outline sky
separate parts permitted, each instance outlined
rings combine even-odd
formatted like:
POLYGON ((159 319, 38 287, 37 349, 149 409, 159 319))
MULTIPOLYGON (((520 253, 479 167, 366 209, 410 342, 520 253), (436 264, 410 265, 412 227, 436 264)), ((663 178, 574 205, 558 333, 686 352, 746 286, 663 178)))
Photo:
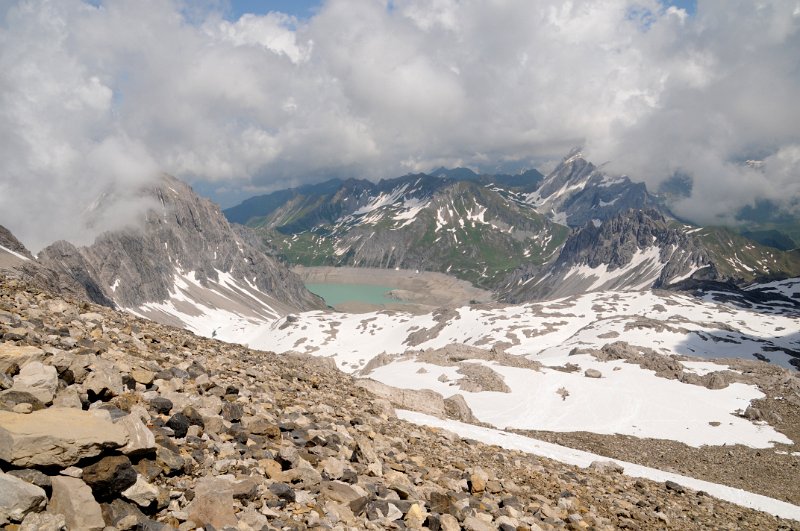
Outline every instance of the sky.
POLYGON ((676 0, 668 4, 655 0, 330 0, 320 2, 236 0, 0 0, 0 221, 34 251, 58 239, 89 244, 99 230, 119 228, 140 220, 142 205, 115 200, 167 171, 226 207, 255 194, 335 177, 384 178, 441 167, 465 166, 484 171, 550 167, 578 145, 590 161, 654 188, 677 173, 693 178, 692 195, 673 206, 676 213, 700 223, 727 223, 738 209, 762 197, 786 206, 800 196, 800 0, 676 0), (748 159, 764 160, 760 167, 744 164, 748 159))

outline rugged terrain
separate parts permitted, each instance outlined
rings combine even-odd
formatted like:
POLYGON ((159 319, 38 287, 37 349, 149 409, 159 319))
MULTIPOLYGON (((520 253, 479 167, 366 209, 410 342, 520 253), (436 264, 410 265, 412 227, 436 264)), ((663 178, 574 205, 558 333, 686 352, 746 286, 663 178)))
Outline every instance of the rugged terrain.
POLYGON ((590 224, 570 235, 555 261, 543 268, 535 265, 523 266, 507 277, 506 286, 500 289, 502 299, 509 302, 544 300, 596 291, 681 288, 686 280, 707 280, 741 286, 771 279, 800 276, 800 253, 782 251, 756 243, 726 229, 693 227, 668 218, 656 210, 629 210, 620 213, 598 225, 590 224))
POLYGON ((325 361, 302 356, 280 356, 203 338, 90 303, 69 301, 4 277, 0 281, 0 358, 3 368, 0 419, 0 520, 21 523, 20 529, 148 529, 212 527, 216 529, 421 528, 452 530, 592 528, 759 529, 798 529, 800 524, 727 503, 672 482, 659 483, 615 473, 615 465, 599 463, 584 469, 463 439, 444 430, 421 427, 397 419, 390 404, 359 387, 325 361))
MULTIPOLYGON (((127 309, 160 322, 192 328, 196 319, 212 316, 222 321, 232 315, 255 321, 274 318, 298 310, 324 307, 322 300, 307 291, 300 279, 274 258, 267 256, 234 231, 215 204, 196 195, 187 184, 163 174, 157 182, 139 191, 137 196, 128 198, 151 205, 138 225, 101 234, 92 245, 79 248, 65 241, 56 242, 40 251, 35 259, 18 264, 25 278, 47 289, 107 306, 127 309)), ((110 197, 103 197, 93 207, 101 210, 104 204, 114 204, 110 197)))
POLYGON ((247 224, 261 240, 262 249, 292 264, 442 271, 499 293, 501 301, 520 302, 580 294, 589 291, 671 288, 687 279, 731 282, 741 287, 756 281, 800 275, 800 251, 788 251, 762 245, 727 228, 691 226, 674 218, 669 211, 665 194, 651 195, 642 183, 633 183, 627 176, 610 174, 586 160, 575 150, 545 176, 530 172, 514 176, 480 176, 464 168, 407 176, 373 183, 354 180, 328 182, 256 197, 224 212, 231 222, 247 224))

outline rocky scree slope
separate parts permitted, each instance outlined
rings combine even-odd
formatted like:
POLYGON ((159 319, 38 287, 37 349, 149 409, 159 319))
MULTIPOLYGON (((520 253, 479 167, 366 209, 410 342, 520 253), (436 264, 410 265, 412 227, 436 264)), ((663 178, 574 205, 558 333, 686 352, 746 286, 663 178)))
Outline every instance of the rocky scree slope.
MULTIPOLYGON (((274 307, 275 315, 290 311, 325 307, 321 300, 306 290, 299 278, 274 259, 265 255, 236 234, 215 204, 197 196, 189 186, 165 174, 158 182, 140 192, 141 198, 150 200, 152 205, 146 214, 141 227, 102 233, 91 246, 78 248, 67 242, 57 242, 41 251, 37 263, 25 267, 25 276, 52 290, 60 291, 104 305, 125 308, 138 308, 148 303, 163 302, 175 297, 192 299, 192 293, 179 293, 176 285, 182 277, 204 288, 212 287, 229 299, 260 298, 259 304, 274 307)), ((250 306, 259 306, 251 301, 250 306)))
POLYGON ((555 261, 545 267, 525 266, 515 271, 506 279, 503 299, 510 302, 541 300, 605 290, 637 290, 655 288, 682 288, 687 280, 729 283, 731 288, 743 287, 753 282, 800 275, 800 256, 760 245, 725 229, 691 227, 670 219, 656 210, 630 210, 596 225, 590 224, 570 235, 555 261))
MULTIPOLYGON (((277 205, 283 194, 277 193, 262 200, 264 205, 275 199, 273 210, 267 209, 262 217, 251 218, 249 224, 262 234, 266 245, 276 247, 275 252, 291 263, 309 266, 320 265, 415 269, 445 272, 484 287, 492 287, 512 270, 524 263, 542 264, 553 257, 566 237, 568 228, 550 222, 528 205, 507 198, 476 180, 456 180, 420 174, 385 181, 375 184, 364 181, 345 181, 337 187, 324 183, 319 190, 298 189, 283 204, 277 205)), ((225 212, 231 220, 241 219, 240 206, 225 212)))
POLYGON ((221 343, 92 304, 67 300, 0 276, 0 522, 19 525, 18 529, 242 529, 432 529, 455 530, 522 529, 708 528, 799 529, 799 524, 723 502, 680 486, 632 479, 600 466, 581 469, 463 439, 445 431, 420 427, 398 420, 388 402, 374 397, 321 359, 256 352, 242 346, 221 343))

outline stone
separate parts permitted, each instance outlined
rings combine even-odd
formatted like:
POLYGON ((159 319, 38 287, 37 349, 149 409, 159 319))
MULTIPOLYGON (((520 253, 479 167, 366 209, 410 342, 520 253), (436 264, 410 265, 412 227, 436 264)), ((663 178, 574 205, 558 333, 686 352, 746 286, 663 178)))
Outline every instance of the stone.
POLYGON ((22 367, 19 374, 14 377, 14 384, 12 389, 17 391, 29 393, 35 397, 44 404, 52 402, 58 386, 58 375, 55 367, 43 364, 37 361, 31 361, 22 367))
POLYGON ((602 473, 620 473, 620 474, 624 472, 624 467, 614 461, 610 460, 597 460, 592 462, 589 466, 590 469, 595 470, 602 473))
POLYGON ((15 477, 44 489, 50 489, 52 485, 50 476, 48 476, 40 471, 33 469, 20 469, 16 470, 11 470, 7 472, 7 474, 15 477))
POLYGON ((602 377, 602 373, 598 370, 597 369, 589 368, 590 369, 586 369, 584 373, 585 377, 589 378, 593 378, 597 379, 602 377))
POLYGON ((189 426, 191 425, 189 420, 184 414, 179 412, 175 414, 167 421, 166 426, 172 429, 174 433, 176 438, 183 438, 186 436, 189 426))
POLYGON ((0 410, 13 411, 15 407, 21 404, 29 404, 33 411, 44 409, 45 405, 33 395, 31 393, 10 389, 0 392, 0 410))
POLYGON ((157 413, 165 415, 169 414, 169 413, 173 407, 173 402, 166 398, 158 396, 148 401, 148 403, 157 413))
POLYGON ((425 520, 426 516, 423 510, 418 503, 413 503, 409 508, 405 515, 404 519, 408 527, 413 528, 417 528, 421 527, 425 520))
POLYGON ((222 418, 230 422, 238 422, 243 417, 244 411, 240 404, 232 403, 225 403, 222 407, 221 414, 222 418))
POLYGON ((31 362, 40 362, 44 361, 46 357, 46 353, 40 348, 32 346, 18 346, 12 342, 0 343, 0 373, 11 374, 18 372, 19 368, 31 362))
POLYGON ((453 516, 449 514, 443 514, 439 516, 440 529, 443 531, 461 531, 461 527, 457 519, 453 516))
POLYGON ((665 486, 667 490, 673 491, 679 494, 682 494, 686 492, 686 488, 681 485, 672 481, 666 481, 665 486))
POLYGON ((68 408, 49 408, 25 415, 0 411, 0 459, 19 467, 44 466, 55 466, 66 467, 74 464, 83 458, 96 456, 105 450, 124 446, 128 441, 124 429, 112 423, 110 414, 104 410, 85 411, 68 408))
POLYGON ((137 473, 133 468, 130 459, 126 456, 107 456, 92 464, 84 467, 82 477, 83 481, 90 486, 95 497, 99 501, 105 501, 117 496, 122 491, 132 486, 137 480, 137 473))
POLYGON ((217 529, 221 529, 227 526, 237 527, 238 521, 233 510, 234 506, 233 491, 230 481, 211 477, 205 477, 198 480, 194 490, 194 498, 187 509, 189 517, 195 523, 202 526, 210 525, 217 529))
POLYGON ((52 495, 47 511, 54 514, 62 514, 69 529, 77 529, 89 531, 101 531, 105 528, 105 524, 100 506, 94 498, 90 487, 80 479, 68 477, 59 476, 52 478, 52 495))
POLYGON ((121 373, 114 367, 113 363, 99 359, 94 364, 93 370, 86 378, 83 383, 83 388, 89 395, 90 401, 101 400, 105 401, 124 393, 124 388, 121 373))
POLYGON ((151 385, 153 382, 155 377, 155 373, 151 371, 143 369, 133 369, 130 374, 131 378, 137 383, 147 386, 151 385))
POLYGON ((340 503, 347 504, 361 496, 361 494, 348 484, 338 481, 324 481, 320 487, 320 493, 329 499, 340 503))
POLYGON ((464 520, 463 527, 464 531, 496 531, 497 527, 486 521, 482 519, 477 516, 469 516, 464 520))
POLYGON ((11 521, 18 522, 22 521, 26 514, 43 510, 47 502, 45 491, 41 488, 12 475, 0 473, 0 526, 11 521))
POLYGON ((45 513, 28 513, 20 526, 18 531, 67 531, 65 516, 61 514, 54 514, 43 512, 45 513))
POLYGON ((82 409, 82 403, 79 394, 73 385, 57 392, 53 402, 53 406, 71 408, 82 409))
POLYGON ((291 502, 295 501, 296 496, 294 490, 288 485, 284 483, 280 482, 276 482, 269 486, 269 490, 277 497, 280 499, 291 502))
POLYGON ((134 414, 129 414, 117 420, 115 424, 123 428, 127 436, 128 442, 121 450, 123 454, 131 456, 137 456, 149 453, 155 450, 156 445, 154 436, 150 429, 145 426, 140 417, 134 414))
POLYGON ((121 492, 123 497, 135 503, 141 507, 148 507, 155 501, 158 495, 159 491, 157 487, 151 484, 141 475, 137 474, 135 483, 121 492))

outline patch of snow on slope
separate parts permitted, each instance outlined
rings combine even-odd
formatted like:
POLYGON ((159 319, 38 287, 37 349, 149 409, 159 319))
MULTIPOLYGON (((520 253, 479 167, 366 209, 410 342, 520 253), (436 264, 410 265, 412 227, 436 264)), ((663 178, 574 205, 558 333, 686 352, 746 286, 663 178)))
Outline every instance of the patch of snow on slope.
POLYGON ((29 261, 29 258, 12 250, 0 245, 0 250, 4 251, 24 261, 29 261))
POLYGON ((395 229, 402 228, 414 222, 418 213, 428 206, 429 201, 418 198, 411 198, 405 200, 401 206, 401 210, 393 216, 393 220, 398 221, 403 221, 405 222, 395 229))
POLYGON ((382 193, 373 199, 371 202, 355 211, 352 215, 355 216, 363 215, 385 206, 394 204, 401 198, 408 188, 407 184, 394 189, 389 193, 382 193))
MULTIPOLYGON (((576 466, 586 468, 594 461, 608 459, 602 456, 498 430, 476 426, 451 420, 445 420, 412 411, 397 410, 398 417, 415 424, 439 428, 453 432, 464 438, 477 440, 486 444, 495 445, 511 450, 517 450, 576 466)), ((631 463, 614 460, 624 468, 624 472, 627 476, 644 478, 659 482, 671 481, 697 491, 704 491, 717 498, 742 506, 766 512, 783 518, 800 520, 800 507, 782 501, 730 487, 631 463)))
POLYGON ((585 291, 616 289, 633 281, 637 283, 625 289, 630 290, 640 290, 650 287, 659 276, 663 265, 660 260, 660 247, 653 246, 644 250, 638 249, 629 263, 620 268, 610 270, 606 263, 593 268, 585 264, 573 267, 564 277, 565 281, 575 277, 582 279, 593 279, 592 283, 585 291))
MULTIPOLYGON (((563 360, 579 365, 580 371, 570 373, 546 368, 540 371, 489 364, 490 368, 501 375, 512 392, 460 392, 479 420, 500 428, 563 432, 586 431, 602 434, 621 434, 644 438, 672 439, 694 447, 705 445, 741 444, 758 448, 772 447, 774 442, 791 444, 791 440, 767 425, 761 426, 735 415, 736 411, 744 411, 752 400, 763 398, 763 393, 753 386, 736 383, 718 391, 656 376, 654 372, 622 361, 602 362, 589 355, 582 355, 563 360), (586 369, 597 369, 603 374, 603 378, 586 378, 583 373, 586 369), (565 388, 569 394, 564 398, 557 392, 565 388), (722 423, 716 427, 709 425, 714 421, 722 423)), ((459 390, 450 382, 440 382, 438 378, 443 372, 450 381, 460 378, 456 367, 448 367, 449 371, 442 371, 443 367, 411 361, 399 361, 373 370, 368 376, 391 386, 413 389, 431 389, 447 397, 459 390), (420 374, 418 370, 423 367, 429 372, 420 374)))

